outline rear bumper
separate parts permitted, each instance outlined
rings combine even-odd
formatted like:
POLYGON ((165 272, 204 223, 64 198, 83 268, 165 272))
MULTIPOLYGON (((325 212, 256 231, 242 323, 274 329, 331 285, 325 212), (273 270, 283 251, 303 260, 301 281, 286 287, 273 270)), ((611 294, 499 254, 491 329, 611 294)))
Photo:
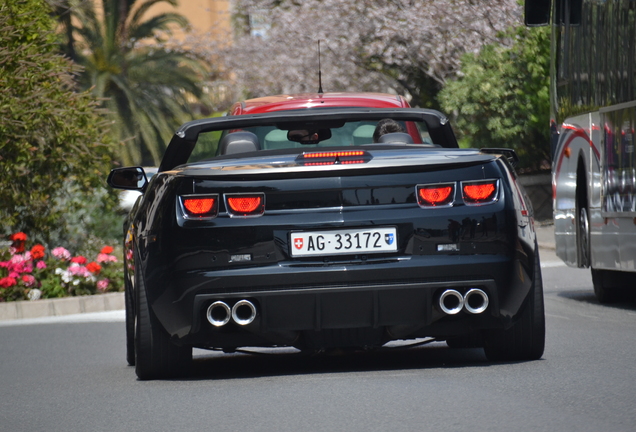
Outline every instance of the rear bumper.
MULTIPOLYGON (((474 255, 435 257, 417 256, 384 262, 315 266, 282 265, 217 271, 175 274, 152 304, 153 310, 165 328, 177 342, 197 346, 226 348, 253 345, 294 345, 303 334, 335 330, 368 329, 375 344, 402 338, 467 334, 479 329, 503 327, 513 321, 531 287, 531 265, 522 254, 514 258, 496 255, 474 255), (488 297, 490 303, 484 312, 476 315, 463 310, 453 316, 443 313, 438 306, 440 294, 445 290, 454 289, 463 295, 471 288, 481 289, 488 297), (248 300, 255 305, 257 313, 253 323, 241 326, 230 320, 226 326, 216 327, 207 321, 207 307, 220 300, 231 307, 240 300, 248 300)), ((364 337, 357 342, 365 345, 364 337)))
MULTIPOLYGON (((253 322, 254 328, 264 333, 270 330, 314 330, 319 331, 323 329, 373 327, 420 324, 427 325, 445 316, 437 307, 438 298, 443 290, 455 289, 464 294, 471 288, 480 288, 487 293, 496 294, 496 286, 494 280, 466 280, 468 281, 416 283, 397 285, 378 285, 355 287, 340 287, 297 289, 279 291, 247 292, 221 295, 215 294, 202 294, 195 296, 193 308, 194 333, 198 330, 197 326, 203 322, 205 311, 209 305, 218 300, 226 302, 230 307, 236 302, 242 299, 252 300, 257 309, 257 319, 253 322)), ((497 305, 491 303, 490 314, 499 317, 497 305)))

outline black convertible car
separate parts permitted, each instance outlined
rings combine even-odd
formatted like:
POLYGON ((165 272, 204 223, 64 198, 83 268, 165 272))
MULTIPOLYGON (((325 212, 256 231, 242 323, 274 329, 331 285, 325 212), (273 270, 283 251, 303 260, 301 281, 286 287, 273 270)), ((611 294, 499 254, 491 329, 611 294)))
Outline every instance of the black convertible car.
POLYGON ((140 379, 162 378, 188 369, 193 347, 231 351, 241 347, 290 346, 309 351, 337 348, 375 348, 393 340, 424 338, 447 341, 450 346, 482 346, 489 360, 533 360, 543 356, 545 334, 542 283, 532 210, 512 167, 514 152, 503 149, 459 149, 447 118, 437 111, 411 108, 316 108, 221 117, 185 123, 172 138, 158 171, 149 183, 142 167, 114 168, 107 181, 114 188, 143 191, 125 222, 126 316, 128 359, 140 379), (397 125, 395 130, 377 137, 378 122, 397 125))

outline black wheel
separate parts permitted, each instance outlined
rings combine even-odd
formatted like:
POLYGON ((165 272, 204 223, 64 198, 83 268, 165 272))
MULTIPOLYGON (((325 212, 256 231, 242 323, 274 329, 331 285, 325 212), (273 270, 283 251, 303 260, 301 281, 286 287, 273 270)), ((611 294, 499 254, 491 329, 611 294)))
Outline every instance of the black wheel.
POLYGON ((126 335, 126 358, 128 365, 133 366, 135 365, 135 341, 134 337, 135 321, 134 323, 135 318, 133 296, 133 291, 128 280, 127 272, 125 269, 124 281, 125 279, 125 290, 124 294, 125 300, 125 313, 126 335))
POLYGON ((148 304, 144 279, 138 268, 135 273, 136 297, 135 344, 135 358, 136 374, 140 380, 144 380, 160 378, 167 378, 181 375, 187 372, 192 359, 192 348, 188 346, 180 347, 171 342, 168 335, 164 330, 150 309, 148 304))
POLYGON ((595 295, 598 301, 603 304, 612 303, 630 300, 634 295, 634 287, 636 283, 636 274, 624 272, 607 270, 601 270, 592 268, 591 271, 594 290, 595 295))
POLYGON ((520 317, 508 330, 500 329, 487 331, 484 335, 484 351, 487 358, 491 361, 537 360, 543 355, 545 343, 545 317, 542 281, 538 251, 535 246, 534 280, 529 294, 526 300, 520 317))
POLYGON ((578 210, 577 237, 577 246, 579 259, 578 262, 580 267, 585 268, 590 267, 591 263, 590 248, 590 236, 589 219, 587 209, 585 206, 580 206, 578 210))

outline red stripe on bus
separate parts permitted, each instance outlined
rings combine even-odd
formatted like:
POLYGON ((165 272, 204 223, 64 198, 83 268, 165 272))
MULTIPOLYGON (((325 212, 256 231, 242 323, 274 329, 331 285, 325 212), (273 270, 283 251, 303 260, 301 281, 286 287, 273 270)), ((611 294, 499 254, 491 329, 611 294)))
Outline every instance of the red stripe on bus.
MULTIPOLYGON (((559 155, 557 165, 555 172, 555 180, 560 174, 561 166, 565 155, 565 151, 569 146, 572 141, 577 137, 585 139, 589 144, 598 160, 600 161, 600 153, 598 149, 597 149, 589 135, 581 128, 568 125, 564 125, 563 129, 571 131, 564 145, 562 150, 559 155)), ((553 184, 553 196, 555 196, 554 192, 557 185, 553 184)))

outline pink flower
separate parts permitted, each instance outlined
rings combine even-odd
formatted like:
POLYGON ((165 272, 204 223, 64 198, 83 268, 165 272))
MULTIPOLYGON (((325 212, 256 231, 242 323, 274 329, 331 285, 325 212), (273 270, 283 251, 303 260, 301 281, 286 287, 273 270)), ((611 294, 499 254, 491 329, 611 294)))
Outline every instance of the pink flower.
POLYGON ((109 255, 103 253, 99 253, 97 256, 96 261, 99 263, 108 261, 109 255))
POLYGON ((90 272, 87 268, 76 263, 72 263, 68 270, 69 273, 74 276, 79 276, 88 279, 92 278, 92 274, 90 272))
POLYGON ((99 280, 96 285, 98 290, 103 291, 104 291, 108 288, 109 282, 109 280, 107 279, 101 279, 103 280, 99 280))
POLYGON ((17 274, 26 272, 25 271, 25 267, 24 263, 20 263, 16 264, 10 265, 9 270, 10 273, 17 273, 17 274))
POLYGON ((46 262, 42 261, 38 261, 36 264, 37 269, 41 269, 40 270, 48 268, 47 267, 46 262))
POLYGON ((115 256, 101 253, 97 255, 97 259, 95 260, 99 263, 106 262, 117 262, 117 258, 115 256))
POLYGON ((52 252, 53 256, 59 259, 67 260, 71 258, 71 255, 69 251, 62 247, 58 247, 52 250, 52 252))

